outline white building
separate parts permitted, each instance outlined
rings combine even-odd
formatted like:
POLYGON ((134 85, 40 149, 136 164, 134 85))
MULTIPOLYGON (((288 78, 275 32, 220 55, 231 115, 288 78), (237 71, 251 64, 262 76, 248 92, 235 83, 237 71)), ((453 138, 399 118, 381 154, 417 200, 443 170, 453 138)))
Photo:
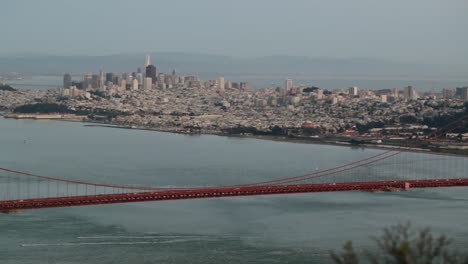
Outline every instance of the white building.
POLYGON ((70 95, 70 90, 68 87, 67 89, 63 89, 62 92, 62 96, 67 97, 71 96, 70 95))
POLYGON ((293 89, 293 81, 292 79, 288 79, 285 81, 285 85, 284 87, 286 91, 289 91, 292 87, 293 89))
POLYGON ((294 105, 298 105, 300 103, 301 99, 300 97, 296 96, 295 97, 291 97, 290 100, 290 104, 294 105))
POLYGON ((350 87, 348 90, 349 95, 352 96, 357 96, 359 94, 359 90, 358 87, 352 86, 354 87, 350 87))
POLYGON ((99 72, 98 87, 99 88, 103 88, 104 86, 105 80, 104 73, 102 67, 102 65, 99 72))
POLYGON ((144 80, 144 89, 152 89, 152 78, 150 77, 146 77, 144 80))
POLYGON ((224 91, 225 87, 225 81, 224 77, 219 77, 218 80, 218 88, 220 91, 224 91))
POLYGON ((317 98, 318 100, 322 100, 323 98, 323 90, 322 89, 318 89, 317 92, 317 98))
POLYGON ((395 99, 399 98, 399 89, 397 88, 393 88, 392 91, 392 95, 395 99))
POLYGON ((387 103, 387 95, 381 95, 380 100, 382 103, 387 103))
POLYGON ((78 90, 76 86, 71 86, 69 89, 69 95, 71 98, 76 97, 81 95, 81 91, 79 89, 78 90))
POLYGON ((138 80, 137 79, 133 79, 132 84, 132 90, 138 90, 139 84, 138 80))
POLYGON ((122 79, 120 83, 120 88, 123 92, 124 91, 126 90, 127 82, 125 79, 122 79))

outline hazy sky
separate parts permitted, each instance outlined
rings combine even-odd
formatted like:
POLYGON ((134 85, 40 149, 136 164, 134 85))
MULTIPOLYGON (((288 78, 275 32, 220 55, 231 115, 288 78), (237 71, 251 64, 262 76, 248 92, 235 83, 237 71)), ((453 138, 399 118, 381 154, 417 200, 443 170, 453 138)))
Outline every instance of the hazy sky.
POLYGON ((465 62, 468 58, 468 0, 394 0, 390 1, 366 0, 163 0, 1 0, 0 31, 1 42, 0 54, 31 53, 100 55, 118 53, 157 51, 194 52, 248 57, 270 55, 302 55, 314 57, 327 57, 348 58, 352 57, 383 58, 419 62, 465 62))

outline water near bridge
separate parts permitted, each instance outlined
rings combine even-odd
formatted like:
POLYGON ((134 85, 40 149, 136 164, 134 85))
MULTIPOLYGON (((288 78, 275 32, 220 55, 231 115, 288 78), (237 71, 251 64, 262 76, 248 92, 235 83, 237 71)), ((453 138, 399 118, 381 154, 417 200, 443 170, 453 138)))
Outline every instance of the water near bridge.
MULTIPOLYGON (((467 248, 468 188, 463 188, 414 190, 396 193, 324 193, 175 201, 35 210, 26 211, 11 215, 0 215, 0 263, 58 263, 62 264, 83 263, 329 263, 328 250, 339 248, 344 241, 351 239, 360 247, 370 247, 369 236, 377 234, 384 226, 410 221, 419 226, 429 226, 454 238, 458 248, 467 248)), ((225 185, 254 182, 302 174, 337 166, 378 154, 381 150, 287 143, 211 136, 191 136, 143 131, 84 126, 80 123, 44 121, 21 121, 0 119, 0 166, 43 175, 94 182, 102 182, 126 185, 188 186, 225 185)), ((422 154, 414 154, 413 160, 396 159, 390 162, 399 164, 399 173, 406 171, 408 175, 421 173, 433 178, 452 169, 444 156, 434 156, 429 159, 417 159, 422 154)), ((383 164, 380 169, 367 171, 373 177, 392 174, 383 164)), ((4 195, 5 178, 0 185, 0 198, 4 195)), ((465 167, 456 177, 467 171, 465 167)))

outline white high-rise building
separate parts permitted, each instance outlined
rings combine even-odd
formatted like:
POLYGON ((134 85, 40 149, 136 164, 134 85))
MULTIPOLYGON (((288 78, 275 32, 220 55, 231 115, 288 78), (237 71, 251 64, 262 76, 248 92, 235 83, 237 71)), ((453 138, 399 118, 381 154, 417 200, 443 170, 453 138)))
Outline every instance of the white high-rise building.
POLYGON ((137 79, 133 79, 132 84, 132 90, 138 90, 139 83, 137 79))
POLYGON ((359 92, 359 91, 358 87, 357 87, 353 86, 355 87, 350 87, 349 90, 349 95, 352 96, 357 96, 359 92))
POLYGON ((104 87, 105 79, 102 65, 100 68, 98 82, 98 88, 102 88, 101 89, 104 87))
POLYGON ((291 79, 287 79, 285 82, 285 87, 284 87, 286 91, 289 91, 292 87, 293 89, 293 80, 291 79))
POLYGON ((144 80, 144 89, 152 89, 152 78, 150 77, 146 77, 144 80))
POLYGON ((225 81, 224 77, 219 77, 218 80, 218 89, 222 91, 224 91, 225 87, 225 81))
POLYGON ((397 99, 398 97, 399 99, 399 89, 397 88, 393 88, 392 91, 392 96, 397 99))

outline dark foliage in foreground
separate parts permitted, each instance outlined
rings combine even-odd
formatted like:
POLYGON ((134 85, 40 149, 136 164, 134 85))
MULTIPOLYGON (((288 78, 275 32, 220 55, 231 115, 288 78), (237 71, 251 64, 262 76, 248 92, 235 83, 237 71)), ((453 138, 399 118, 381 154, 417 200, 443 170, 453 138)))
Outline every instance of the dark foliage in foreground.
POLYGON ((361 254, 356 252, 350 240, 344 245, 341 253, 331 252, 331 257, 336 264, 359 264, 363 263, 380 264, 438 264, 442 263, 447 264, 468 264, 468 256, 464 256, 450 249, 451 240, 443 235, 438 236, 434 236, 428 227, 417 231, 414 231, 409 224, 389 227, 384 229, 383 234, 379 237, 373 238, 377 247, 377 251, 373 252, 366 251, 361 254))

